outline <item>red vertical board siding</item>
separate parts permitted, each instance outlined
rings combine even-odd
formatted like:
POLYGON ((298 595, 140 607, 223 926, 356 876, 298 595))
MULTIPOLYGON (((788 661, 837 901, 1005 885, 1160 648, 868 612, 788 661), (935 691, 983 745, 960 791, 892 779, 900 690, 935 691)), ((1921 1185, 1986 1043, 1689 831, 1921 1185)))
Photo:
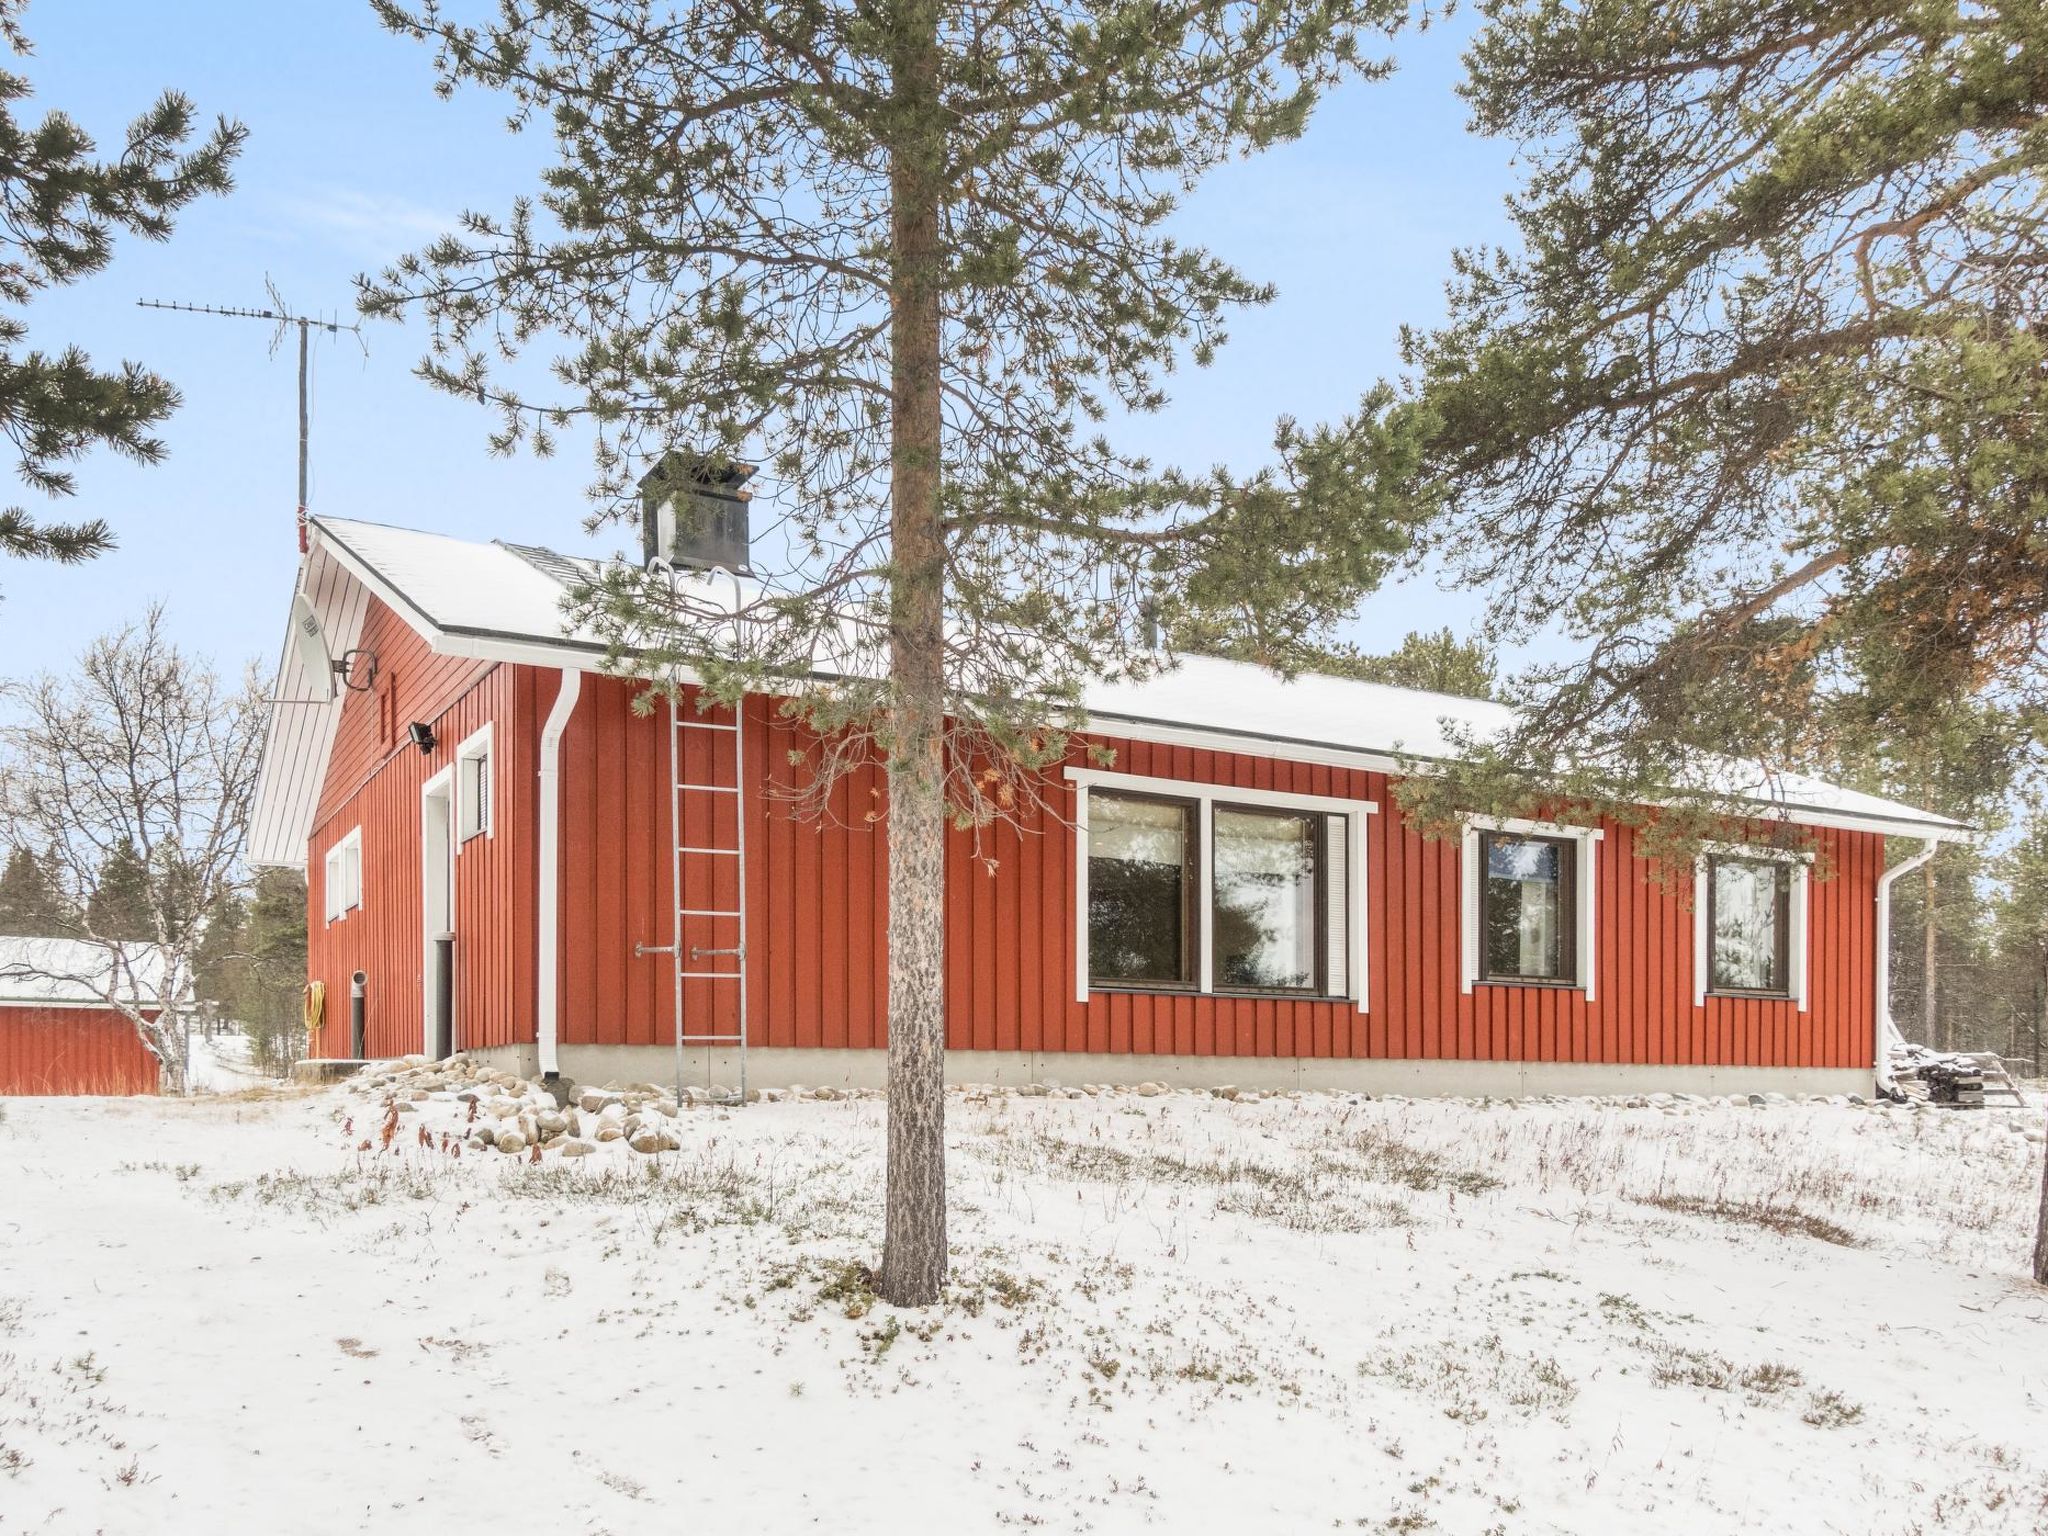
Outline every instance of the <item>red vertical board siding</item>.
MULTIPOLYGON (((1870 1062, 1875 883, 1884 855, 1875 834, 1816 833, 1825 878, 1811 884, 1808 1011, 1788 1002, 1694 997, 1692 880, 1653 878, 1627 825, 1605 825, 1592 876, 1596 919, 1595 991, 1462 984, 1460 850, 1409 825, 1382 773, 1097 736, 1117 770, 1205 783, 1374 801, 1362 833, 1369 1004, 1136 993, 1075 994, 1075 846, 1072 787, 1056 776, 1017 827, 948 831, 946 1003, 948 1044, 976 1050, 1861 1066, 1870 1062)), ((533 1040, 537 735, 559 685, 554 671, 434 657, 382 604, 371 603, 363 635, 391 695, 348 695, 310 849, 311 973, 329 986, 325 1052, 344 1052, 349 971, 371 973, 370 1051, 383 1056, 420 1049, 419 788, 481 723, 495 722, 497 807, 493 836, 465 843, 457 859, 458 1031, 467 1045, 533 1040), (322 922, 325 848, 357 824, 364 828, 365 908, 332 925, 322 922), (424 757, 403 740, 405 721, 432 723, 438 747, 424 757)), ((742 797, 684 792, 683 837, 695 846, 730 846, 743 814, 746 828, 751 1040, 763 1045, 871 1048, 886 1044, 886 792, 879 766, 860 765, 818 806, 801 795, 817 742, 767 699, 749 701, 742 797)), ((559 1017, 565 1043, 671 1043, 675 1027, 667 956, 634 956, 635 943, 668 944, 671 933, 668 713, 635 714, 633 683, 588 675, 562 744, 559 1017)), ((683 1004, 689 1033, 728 1033, 737 1023, 738 989, 728 981, 686 981, 683 1004)), ((735 860, 685 856, 685 905, 728 909, 738 898, 735 860)), ((729 734, 685 732, 684 777, 729 783, 734 772, 729 734)), ((685 946, 728 947, 737 934, 729 919, 687 919, 685 946)))
POLYGON ((159 1090, 159 1064, 137 1035, 135 1026, 117 1010, 88 1007, 0 1003, 0 1096, 123 1095, 154 1094, 159 1090))
POLYGON ((366 972, 366 1051, 377 1057, 422 1050, 424 958, 420 791, 428 779, 453 763, 457 744, 487 724, 493 727, 493 828, 460 844, 455 862, 456 1035, 464 1046, 494 1046, 534 1038, 535 863, 536 679, 532 670, 434 655, 388 608, 372 601, 357 645, 378 656, 378 688, 344 695, 334 751, 308 847, 308 975, 325 983, 325 1012, 313 1054, 344 1057, 349 1051, 349 982, 356 969, 366 972), (362 905, 333 922, 325 921, 324 860, 328 849, 357 826, 362 830, 362 905), (416 720, 432 726, 436 747, 424 755, 407 739, 406 725, 416 720))
MULTIPOLYGON (((885 984, 886 849, 880 830, 880 774, 872 765, 858 768, 820 805, 802 798, 809 767, 789 762, 793 751, 814 762, 816 739, 780 715, 772 700, 751 699, 747 708, 740 796, 683 791, 684 844, 696 848, 737 847, 740 816, 745 818, 749 963, 748 1034, 754 1044, 772 1046, 879 1046, 885 984)), ((673 924, 668 819, 669 770, 667 706, 641 717, 631 710, 636 686, 626 680, 589 676, 564 738, 564 828, 590 826, 594 857, 573 857, 565 839, 560 910, 594 910, 598 965, 571 965, 577 931, 564 926, 561 1009, 563 1039, 673 1045, 675 1025, 669 956, 632 954, 635 943, 668 944, 673 924), (644 856, 645 879, 620 875, 644 856)), ((727 1035, 738 1029, 738 986, 729 980, 687 979, 683 986, 684 1028, 688 1035, 727 1035)), ((740 895, 736 859, 698 852, 682 855, 684 906, 733 911, 740 895)), ((681 734, 684 782, 735 782, 734 737, 723 731, 686 730, 681 734)), ((683 921, 684 948, 730 948, 738 936, 732 919, 692 917, 683 921)), ((685 970, 732 970, 732 957, 686 958, 685 970)), ((729 710, 699 714, 690 698, 683 718, 706 724, 731 723, 729 710)))

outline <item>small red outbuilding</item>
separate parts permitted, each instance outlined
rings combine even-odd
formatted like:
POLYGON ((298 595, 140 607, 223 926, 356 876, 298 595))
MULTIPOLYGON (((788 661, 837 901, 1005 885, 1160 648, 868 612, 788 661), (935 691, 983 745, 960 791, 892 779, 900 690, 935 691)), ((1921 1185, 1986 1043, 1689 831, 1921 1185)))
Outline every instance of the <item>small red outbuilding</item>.
MULTIPOLYGON (((160 1066, 154 1054, 143 1044, 131 1019, 111 1004, 105 978, 112 969, 106 947, 80 940, 0 935, 0 1096, 107 1095, 155 1094, 160 1090, 160 1066)), ((124 946, 125 969, 144 979, 161 972, 152 947, 124 946)), ((145 1016, 155 1018, 155 1008, 143 1008, 145 1016)))

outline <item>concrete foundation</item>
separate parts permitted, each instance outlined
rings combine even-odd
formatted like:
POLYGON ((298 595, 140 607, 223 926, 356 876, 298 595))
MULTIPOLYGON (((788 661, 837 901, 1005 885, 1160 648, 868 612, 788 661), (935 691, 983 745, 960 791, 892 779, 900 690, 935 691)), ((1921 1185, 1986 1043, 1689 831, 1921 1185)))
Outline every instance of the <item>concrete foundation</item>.
MULTIPOLYGON (((1349 1091, 1429 1097, 1589 1096, 1659 1092, 1729 1095, 1768 1092, 1827 1095, 1872 1092, 1870 1069, 1846 1069, 1390 1059, 1353 1059, 954 1051, 946 1057, 949 1082, 1017 1087, 1031 1082, 1126 1085, 1152 1081, 1175 1087, 1208 1088, 1222 1085, 1275 1090, 1349 1091)), ((819 1086, 877 1088, 885 1084, 887 1053, 883 1050, 756 1048, 746 1054, 749 1087, 819 1086)), ((563 1077, 582 1083, 672 1082, 676 1074, 676 1053, 667 1047, 562 1045, 558 1052, 563 1077)), ((694 1047, 685 1050, 683 1080, 688 1085, 734 1087, 739 1081, 738 1054, 726 1048, 694 1047)), ((536 1048, 531 1045, 470 1051, 473 1058, 527 1077, 538 1072, 536 1048)))

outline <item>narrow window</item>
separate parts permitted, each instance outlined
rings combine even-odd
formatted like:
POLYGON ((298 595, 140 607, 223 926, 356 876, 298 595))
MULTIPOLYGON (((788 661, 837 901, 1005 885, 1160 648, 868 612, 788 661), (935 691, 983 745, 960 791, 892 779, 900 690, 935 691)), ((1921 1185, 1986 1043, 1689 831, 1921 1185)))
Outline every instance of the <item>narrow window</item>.
POLYGON ((323 883, 325 900, 324 914, 327 921, 331 922, 341 916, 343 911, 344 874, 343 869, 344 860, 342 847, 338 845, 329 850, 325 858, 323 883))
POLYGON ((1485 832, 1480 836, 1480 928, 1482 977, 1487 980, 1571 983, 1575 978, 1577 953, 1575 931, 1576 840, 1485 832))
POLYGON ((1097 791, 1088 797, 1088 899, 1090 975, 1094 981, 1111 985, 1193 986, 1196 976, 1192 914, 1196 836, 1193 804, 1097 791))
POLYGON ((1319 989, 1322 969, 1322 927, 1321 918, 1322 818, 1312 813, 1218 808, 1213 813, 1213 854, 1212 931, 1215 960, 1214 982, 1219 988, 1312 992, 1319 989))
POLYGON ((324 904, 326 919, 331 922, 345 916, 348 911, 359 908, 362 902, 362 876, 361 833, 358 827, 331 847, 324 859, 324 904))
POLYGON ((457 750, 457 800, 458 838, 462 841, 490 832, 492 825, 492 757, 490 729, 486 727, 464 741, 457 750))
POLYGON ((1710 861, 1709 895, 1710 983, 1713 991, 1784 997, 1790 995, 1790 921, 1792 866, 1784 861, 1715 856, 1710 861))

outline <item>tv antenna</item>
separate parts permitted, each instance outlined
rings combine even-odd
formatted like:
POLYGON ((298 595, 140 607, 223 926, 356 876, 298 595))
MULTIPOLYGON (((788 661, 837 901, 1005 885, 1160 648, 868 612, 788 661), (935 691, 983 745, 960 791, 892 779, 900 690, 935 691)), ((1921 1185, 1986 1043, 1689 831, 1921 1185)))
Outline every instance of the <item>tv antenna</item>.
POLYGON ((271 307, 264 308, 220 306, 144 299, 136 301, 141 308, 227 318, 250 318, 274 322, 275 328, 268 347, 273 358, 291 327, 298 329, 298 502, 296 518, 299 553, 307 553, 309 421, 308 375, 309 335, 316 328, 332 336, 351 334, 368 356, 359 325, 293 313, 269 277, 264 282, 271 307))

